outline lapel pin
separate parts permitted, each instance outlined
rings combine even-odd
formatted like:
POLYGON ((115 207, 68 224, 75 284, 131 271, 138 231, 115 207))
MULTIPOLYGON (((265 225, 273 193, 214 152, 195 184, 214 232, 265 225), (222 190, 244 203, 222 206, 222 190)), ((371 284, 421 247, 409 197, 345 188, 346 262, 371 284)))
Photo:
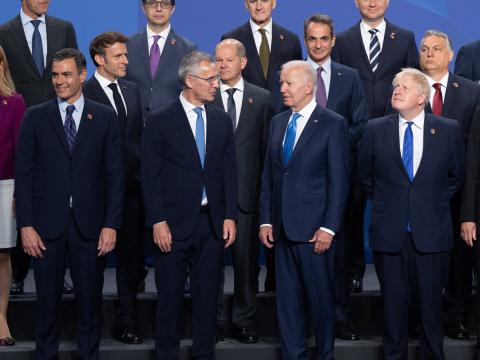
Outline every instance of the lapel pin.
POLYGON ((88 115, 87 113, 87 118, 90 120, 94 119, 93 118, 93 116, 90 112, 88 115))
POLYGON ((314 119, 313 122, 316 123, 319 121, 316 119, 314 119))
POLYGON ((249 104, 253 104, 254 103, 254 99, 250 97, 249 99, 248 97, 248 100, 249 104))
POLYGON ((397 33, 393 32, 391 33, 390 33, 389 37, 391 38, 389 39, 395 40, 396 36, 396 34, 397 33))
POLYGON ((279 36, 281 40, 284 40, 284 36, 285 35, 281 34, 279 36))
POLYGON ((7 100, 4 99, 2 102, 3 105, 7 105, 8 104, 7 100))
POLYGON ((436 133, 436 129, 432 128, 431 130, 430 128, 430 133, 431 135, 435 135, 436 133))
POLYGON ((171 45, 175 45, 176 43, 176 39, 172 38, 174 39, 171 39, 170 43, 171 45))
POLYGON ((458 88, 459 88, 459 83, 458 82, 454 82, 452 83, 453 87, 458 88))
POLYGON ((340 76, 343 74, 340 72, 337 73, 339 77, 340 76))

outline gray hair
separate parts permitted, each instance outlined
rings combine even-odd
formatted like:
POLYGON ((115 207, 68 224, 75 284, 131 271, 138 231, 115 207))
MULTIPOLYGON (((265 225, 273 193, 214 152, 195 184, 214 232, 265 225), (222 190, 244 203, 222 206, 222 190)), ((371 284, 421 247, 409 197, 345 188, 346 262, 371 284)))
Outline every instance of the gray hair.
POLYGON ((297 68, 302 71, 307 79, 307 81, 311 81, 314 92, 316 92, 317 82, 317 78, 316 73, 312 66, 308 63, 306 61, 300 60, 294 60, 286 63, 282 66, 281 70, 283 71, 292 68, 297 68))
POLYGON ((428 81, 426 77, 420 70, 413 68, 403 68, 400 72, 396 74, 391 84, 395 87, 401 77, 408 76, 412 78, 416 84, 417 90, 421 95, 425 95, 426 99, 424 105, 425 107, 428 103, 430 98, 430 94, 431 88, 428 81))
POLYGON ((204 62, 215 63, 214 59, 211 55, 204 52, 198 51, 194 51, 184 56, 182 60, 178 70, 178 74, 179 78, 183 85, 185 85, 187 75, 193 75, 197 73, 201 63, 204 62))
POLYGON ((445 40, 447 45, 448 50, 451 52, 453 52, 451 40, 447 34, 441 31, 437 30, 431 30, 433 29, 429 30, 428 30, 425 32, 420 44, 420 48, 422 47, 424 42, 425 38, 432 36, 436 36, 441 38, 445 40))
POLYGON ((238 56, 242 58, 246 57, 246 51, 245 47, 242 42, 239 41, 235 39, 229 38, 223 40, 216 45, 215 50, 215 54, 219 48, 226 45, 232 45, 236 48, 238 56))

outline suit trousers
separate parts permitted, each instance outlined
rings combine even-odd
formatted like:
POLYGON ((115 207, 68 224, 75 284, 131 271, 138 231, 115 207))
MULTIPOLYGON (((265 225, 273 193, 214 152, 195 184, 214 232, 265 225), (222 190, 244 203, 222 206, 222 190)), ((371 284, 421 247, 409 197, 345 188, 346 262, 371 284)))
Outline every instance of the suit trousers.
POLYGON ((277 316, 281 342, 282 360, 309 360, 306 344, 308 333, 307 313, 313 324, 316 342, 316 360, 333 359, 334 338, 335 334, 334 327, 334 283, 333 273, 335 244, 333 241, 331 248, 323 254, 315 254, 313 250, 314 246, 309 243, 291 242, 286 236, 282 226, 275 243, 276 271, 278 279, 277 286, 277 316))
POLYGON ((78 359, 87 360, 94 360, 99 358, 99 346, 101 334, 103 273, 104 263, 104 257, 98 258, 98 239, 87 239, 82 236, 75 222, 72 211, 65 230, 60 239, 44 239, 44 243, 47 249, 43 253, 43 258, 34 259, 34 274, 37 294, 36 327, 36 352, 35 359, 40 360, 58 359, 58 337, 57 314, 63 289, 63 280, 66 267, 66 257, 68 253, 71 275, 75 292, 78 347, 78 359))
POLYGON ((19 231, 17 234, 17 242, 16 246, 12 250, 11 255, 12 277, 14 281, 20 282, 24 282, 25 279, 28 273, 31 261, 32 258, 24 252, 21 237, 19 231))
POLYGON ((190 270, 190 279, 192 306, 192 331, 193 335, 192 358, 196 360, 205 360, 214 359, 217 304, 220 276, 223 267, 224 241, 216 238, 207 207, 200 212, 192 234, 186 239, 179 240, 174 238, 172 242, 172 248, 170 252, 164 253, 157 249, 155 268, 155 278, 157 290, 156 331, 156 360, 175 360, 179 358, 181 331, 181 314, 183 309, 184 287, 187 275, 187 266, 190 270))
MULTIPOLYGON (((256 272, 259 243, 258 232, 258 213, 245 213, 240 208, 238 212, 237 231, 237 238, 231 248, 234 270, 234 286, 233 305, 232 320, 233 324, 236 328, 247 327, 254 328, 255 323, 256 301, 256 272)), ((223 329, 225 326, 225 311, 223 298, 224 278, 224 272, 222 272, 219 291, 217 318, 217 325, 223 329)))
POLYGON ((383 343, 384 360, 397 359, 408 359, 408 312, 412 296, 415 296, 418 305, 421 329, 420 346, 420 359, 445 359, 443 347, 443 291, 447 282, 449 263, 449 252, 435 253, 421 253, 416 250, 410 233, 405 232, 405 247, 399 252, 393 253, 375 252, 376 270, 383 275, 380 283, 384 306, 384 315, 385 331, 383 343))

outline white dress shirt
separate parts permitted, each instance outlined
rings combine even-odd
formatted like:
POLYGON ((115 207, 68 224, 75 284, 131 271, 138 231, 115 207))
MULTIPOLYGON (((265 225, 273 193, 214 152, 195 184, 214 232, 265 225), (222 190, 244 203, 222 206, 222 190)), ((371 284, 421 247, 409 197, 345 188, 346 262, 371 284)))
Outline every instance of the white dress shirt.
MULTIPOLYGON (((24 13, 23 8, 20 11, 20 16, 28 46, 32 53, 32 40, 35 27, 31 22, 34 19, 24 13)), ((36 20, 40 20, 40 23, 38 27, 40 35, 41 35, 43 52, 44 62, 44 66, 47 67, 47 36, 46 25, 45 14, 44 14, 36 20)))
MULTIPOLYGON (((241 111, 243 101, 244 89, 244 81, 242 77, 232 88, 238 89, 234 92, 233 97, 235 102, 236 116, 235 123, 237 128, 238 124, 241 111)), ((220 85, 220 92, 223 105, 226 112, 227 108, 228 100, 229 96, 226 90, 230 89, 231 87, 221 82, 220 85)))
MULTIPOLYGON (((442 78, 439 82, 441 84, 442 100, 442 104, 444 103, 445 99, 446 91, 448 83, 449 76, 449 72, 447 70, 447 72, 442 78)), ((431 88, 430 93, 430 97, 429 102, 430 100, 430 104, 433 108, 433 101, 436 90, 433 86, 437 82, 432 79, 432 78, 425 74, 426 77, 431 88)))
POLYGON ((147 24, 147 30, 146 28, 148 43, 148 48, 149 54, 150 56, 150 51, 154 41, 154 36, 159 35, 160 37, 157 43, 159 47, 160 51, 160 54, 162 54, 165 46, 166 40, 169 34, 171 27, 170 23, 167 28, 158 34, 152 31, 147 24))
POLYGON ((326 59, 322 65, 320 65, 316 62, 312 60, 309 55, 306 61, 312 66, 315 71, 315 73, 320 66, 323 68, 321 75, 325 85, 327 99, 328 99, 330 83, 331 81, 331 58, 329 57, 326 59))
MULTIPOLYGON (((262 35, 261 34, 258 30, 262 28, 261 27, 255 23, 251 18, 250 20, 250 24, 255 43, 258 54, 260 51, 260 47, 262 39, 262 35)), ((264 27, 262 27, 266 30, 265 33, 267 38, 270 51, 271 51, 272 37, 272 19, 270 19, 270 22, 264 27)))
MULTIPOLYGON (((370 43, 372 36, 369 32, 372 28, 362 20, 360 23, 360 29, 363 45, 367 55, 367 58, 369 58, 370 48, 370 43)), ((376 34, 379 41, 380 48, 380 52, 383 48, 383 45, 385 36, 386 28, 386 22, 387 21, 383 20, 382 21, 376 28, 378 30, 376 34)))
MULTIPOLYGON (((415 175, 421 162, 423 151, 424 127, 425 112, 422 109, 422 112, 412 120, 413 124, 411 128, 413 135, 413 174, 415 175)), ((402 157, 403 155, 403 144, 405 132, 407 125, 408 121, 404 119, 400 114, 399 117, 399 129, 400 151, 402 157)))
MULTIPOLYGON (((101 75, 96 71, 94 75, 97 80, 107 96, 111 104, 117 113, 118 116, 118 111, 116 107, 113 95, 113 91, 108 86, 113 82, 101 75)), ((116 84, 122 100, 124 107, 126 115, 127 113, 127 108, 125 100, 120 87, 117 79, 112 83, 116 84)))

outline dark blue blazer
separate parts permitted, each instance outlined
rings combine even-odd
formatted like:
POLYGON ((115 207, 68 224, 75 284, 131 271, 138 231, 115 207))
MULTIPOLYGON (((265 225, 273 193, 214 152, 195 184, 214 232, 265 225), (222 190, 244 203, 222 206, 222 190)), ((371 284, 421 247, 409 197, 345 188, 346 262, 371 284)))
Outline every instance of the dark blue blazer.
POLYGON ((349 128, 351 149, 355 149, 360 138, 364 127, 369 117, 368 105, 360 78, 358 72, 354 69, 332 61, 331 64, 331 77, 327 104, 327 108, 343 116, 347 121, 349 128))
POLYGON ((399 117, 397 113, 380 118, 369 120, 358 148, 358 175, 363 188, 372 202, 372 208, 369 238, 372 250, 383 252, 398 252, 404 248, 406 227, 409 222, 413 241, 417 250, 422 253, 443 252, 449 251, 453 245, 452 223, 450 200, 460 188, 464 180, 465 164, 465 144, 461 128, 456 121, 430 114, 425 114, 423 152, 421 162, 413 180, 410 181, 401 157, 399 138, 399 117))
POLYGON ((119 229, 121 222, 121 214, 123 203, 124 180, 121 144, 115 112, 109 108, 85 98, 85 104, 75 143, 71 154, 68 147, 57 100, 57 98, 33 107, 28 110, 22 122, 17 149, 16 164, 16 188, 17 228, 33 226, 44 240, 57 238, 65 231, 70 211, 70 196, 73 201, 72 211, 77 225, 83 237, 97 240, 102 227, 119 229))
POLYGON ((202 190, 205 186, 213 226, 217 237, 223 238, 223 220, 228 219, 237 220, 237 176, 235 152, 235 141, 230 118, 224 111, 213 105, 205 104, 207 120, 206 135, 206 153, 204 169, 202 168, 194 136, 181 103, 178 98, 173 104, 162 110, 152 113, 148 116, 142 145, 141 170, 142 189, 146 211, 147 226, 151 226, 162 221, 167 221, 174 239, 185 239, 190 236, 194 228, 201 208, 202 190))
POLYGON ((265 79, 250 24, 248 21, 247 23, 233 30, 222 35, 221 39, 233 38, 243 43, 246 49, 248 61, 246 66, 242 73, 244 79, 253 84, 268 90, 271 92, 273 105, 275 113, 278 113, 283 105, 283 101, 280 95, 279 77, 281 66, 286 63, 292 60, 302 60, 302 50, 299 38, 296 34, 286 29, 275 23, 272 24, 272 39, 270 60, 267 77, 265 79))
POLYGON ((372 72, 367 54, 363 45, 360 29, 360 22, 337 35, 335 45, 332 53, 332 57, 335 61, 356 69, 358 71, 361 78, 367 99, 371 118, 383 116, 390 99, 393 78, 402 68, 409 67, 419 68, 419 59, 418 52, 413 32, 401 28, 386 21, 386 31, 382 50, 379 56, 379 65, 376 72, 372 72))
POLYGON ((181 83, 178 77, 178 68, 183 57, 189 53, 197 49, 197 45, 177 34, 171 29, 167 38, 160 60, 156 74, 152 77, 150 67, 149 52, 147 34, 146 30, 136 34, 131 37, 127 44, 129 62, 125 79, 136 83, 140 89, 143 108, 143 112, 146 117, 150 111, 159 110, 167 106, 177 99, 182 89, 181 83))
POLYGON ((283 143, 288 121, 293 111, 289 110, 277 115, 272 119, 269 140, 263 173, 260 201, 260 224, 272 224, 275 233, 273 237, 277 238, 282 224, 289 240, 300 242, 307 242, 321 226, 336 232, 340 227, 348 195, 350 154, 349 149, 348 129, 345 119, 330 110, 317 106, 308 121, 295 147, 291 158, 286 167, 283 163, 283 143))
POLYGON ((466 78, 476 82, 480 80, 480 41, 475 41, 473 42, 461 47, 457 55, 455 63, 455 74, 466 78))

